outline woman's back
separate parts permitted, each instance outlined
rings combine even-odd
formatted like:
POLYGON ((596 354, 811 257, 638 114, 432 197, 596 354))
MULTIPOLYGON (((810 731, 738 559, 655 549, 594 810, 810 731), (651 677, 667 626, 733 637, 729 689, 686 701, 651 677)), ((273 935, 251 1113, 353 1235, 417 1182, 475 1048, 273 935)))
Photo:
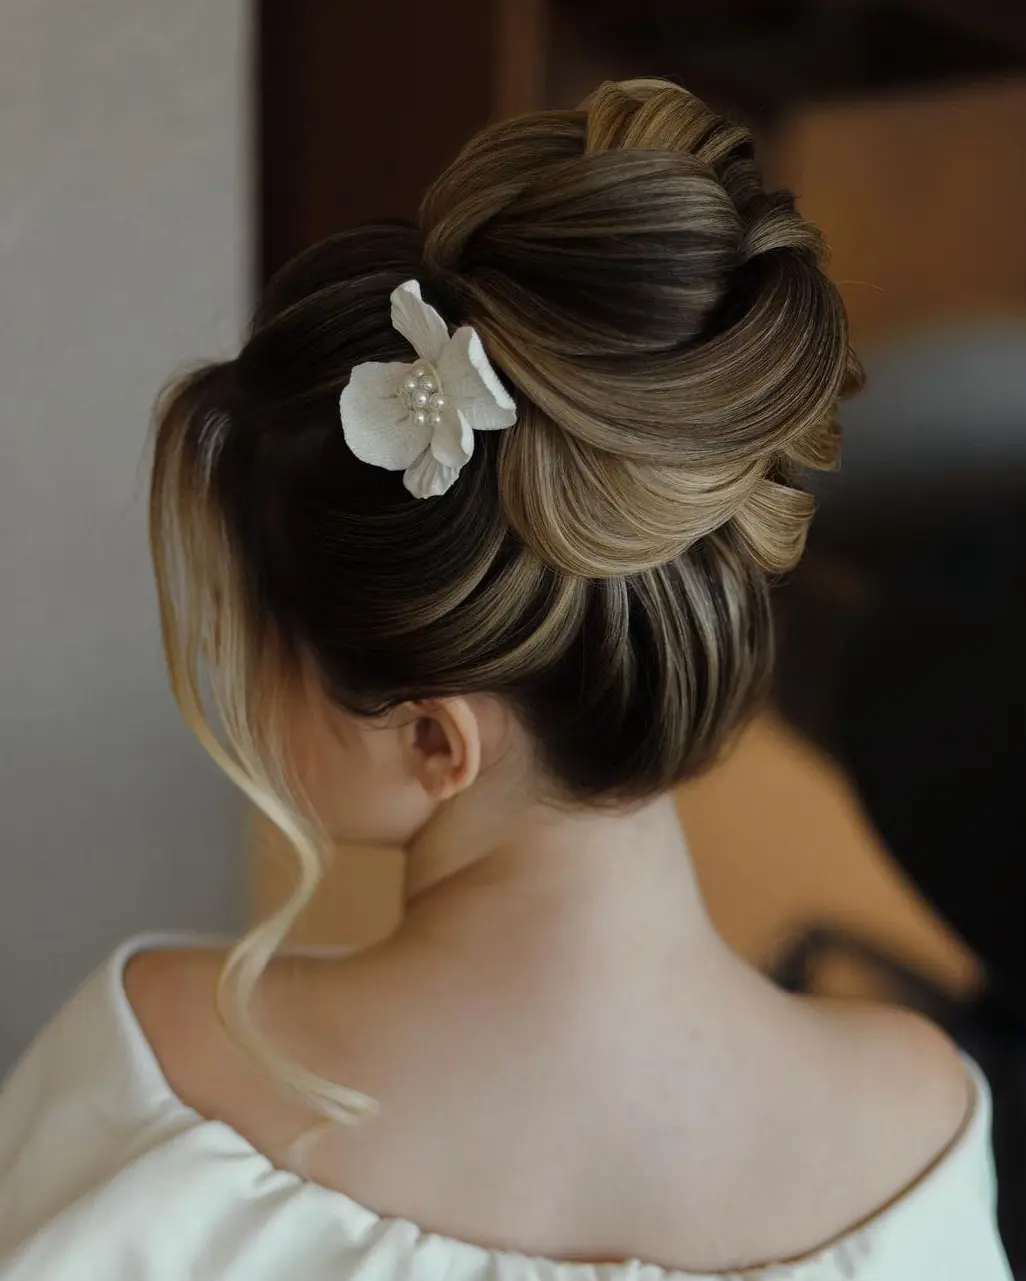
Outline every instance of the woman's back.
MULTIPOLYGON (((571 1013, 544 999, 519 1019, 482 984, 458 984, 448 992, 477 1013, 444 1015, 446 1001, 431 1000, 431 982, 450 983, 456 971, 446 965, 403 987, 401 1002, 381 1004, 393 981, 374 972, 320 976, 341 998, 325 1009, 306 1008, 294 1044, 307 1062, 379 1088, 390 1119, 364 1134, 294 1143, 303 1116, 281 1110, 266 1083, 244 1071, 212 1017, 207 1055, 194 1052, 199 1008, 209 1005, 210 981, 223 957, 145 956, 128 987, 179 1091, 208 1115, 223 1118, 273 1159, 387 1217, 405 1219, 442 1236, 518 1253, 597 1262, 636 1258, 699 1274, 806 1256, 863 1223, 912 1186, 957 1139, 975 1106, 971 1081, 960 1061, 934 1030, 897 1012, 809 1010, 754 990, 738 1000, 732 1025, 715 999, 684 993, 658 1013, 612 995, 603 1009, 571 1013), (389 1010, 387 1034, 366 1034, 375 1008, 389 1010), (336 1048, 363 1041, 356 1055, 336 1048)), ((282 1034, 294 1029, 298 996, 293 972, 278 975, 282 1034)))

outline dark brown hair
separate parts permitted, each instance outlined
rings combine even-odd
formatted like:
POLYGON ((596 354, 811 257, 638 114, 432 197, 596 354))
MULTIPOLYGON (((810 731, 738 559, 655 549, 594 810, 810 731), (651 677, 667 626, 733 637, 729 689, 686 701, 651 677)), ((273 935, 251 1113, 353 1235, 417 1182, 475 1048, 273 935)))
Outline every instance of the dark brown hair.
POLYGON ((588 803, 654 795, 708 765, 763 692, 772 654, 768 579, 799 559, 813 503, 799 484, 799 468, 831 466, 837 449, 836 400, 858 381, 843 305, 821 267, 822 242, 786 193, 763 189, 748 133, 668 82, 604 84, 576 111, 541 112, 492 126, 476 136, 424 197, 418 225, 382 224, 349 230, 316 246, 285 268, 269 288, 238 358, 202 369, 171 390, 159 415, 152 497, 153 542, 172 677, 189 719, 204 733, 195 664, 207 653, 236 778, 280 822, 284 769, 271 763, 273 708, 263 675, 271 656, 287 668, 302 654, 314 657, 329 693, 348 709, 371 714, 420 697, 488 691, 507 700, 532 734, 546 780, 564 797, 588 803), (471 324, 518 402, 514 428, 477 435, 473 458, 444 497, 415 500, 396 474, 361 464, 344 443, 337 400, 357 362, 415 358, 390 323, 390 292, 413 278, 451 326, 471 324))

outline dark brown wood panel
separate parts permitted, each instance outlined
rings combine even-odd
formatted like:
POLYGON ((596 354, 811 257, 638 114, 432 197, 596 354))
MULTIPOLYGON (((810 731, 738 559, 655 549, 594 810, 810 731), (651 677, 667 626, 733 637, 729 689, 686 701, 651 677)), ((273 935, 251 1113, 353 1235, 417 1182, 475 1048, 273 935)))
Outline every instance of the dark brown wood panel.
POLYGON ((259 15, 261 270, 264 278, 299 250, 335 230, 377 217, 412 217, 423 190, 475 130, 494 116, 535 106, 541 94, 545 0, 381 0, 359 5, 338 0, 261 0, 259 15))

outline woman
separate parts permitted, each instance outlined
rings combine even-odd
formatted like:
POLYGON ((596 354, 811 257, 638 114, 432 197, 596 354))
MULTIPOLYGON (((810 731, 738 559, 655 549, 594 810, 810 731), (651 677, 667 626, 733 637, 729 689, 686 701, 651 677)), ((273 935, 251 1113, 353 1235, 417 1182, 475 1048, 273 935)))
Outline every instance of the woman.
POLYGON ((670 83, 604 84, 578 111, 539 113, 484 130, 425 195, 418 227, 385 223, 344 233, 308 251, 273 283, 238 358, 202 369, 171 390, 159 415, 152 494, 153 546, 171 678, 185 715, 218 761, 293 842, 299 885, 288 907, 228 953, 187 940, 132 942, 72 1000, 14 1073, 0 1104, 2 1278, 338 1279, 353 1276, 617 1278, 663 1270, 782 1278, 995 1281, 1008 1275, 993 1224, 986 1083, 935 1030, 903 1012, 813 1004, 784 996, 725 949, 704 914, 671 790, 715 761, 762 695, 772 654, 767 580, 798 560, 812 508, 796 472, 835 460, 835 402, 859 380, 842 304, 819 265, 821 242, 785 193, 763 191, 747 134, 670 83), (339 839, 406 847, 406 918, 389 941, 356 954, 281 955, 288 930, 316 887, 325 851, 339 839), (208 729, 200 694, 206 680, 221 732, 208 729))

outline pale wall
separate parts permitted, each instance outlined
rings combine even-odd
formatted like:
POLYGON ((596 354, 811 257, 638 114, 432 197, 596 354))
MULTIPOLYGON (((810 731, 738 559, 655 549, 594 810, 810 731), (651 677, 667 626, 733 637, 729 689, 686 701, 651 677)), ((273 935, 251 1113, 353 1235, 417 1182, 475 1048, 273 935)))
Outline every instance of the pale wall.
POLYGON ((0 1068, 70 988, 122 935, 158 926, 227 927, 239 914, 240 807, 178 722, 163 678, 145 544, 143 466, 149 411, 155 392, 174 367, 233 341, 247 296, 249 210, 248 6, 241 0, 5 0, 0 28, 0 878, 0 1068))

